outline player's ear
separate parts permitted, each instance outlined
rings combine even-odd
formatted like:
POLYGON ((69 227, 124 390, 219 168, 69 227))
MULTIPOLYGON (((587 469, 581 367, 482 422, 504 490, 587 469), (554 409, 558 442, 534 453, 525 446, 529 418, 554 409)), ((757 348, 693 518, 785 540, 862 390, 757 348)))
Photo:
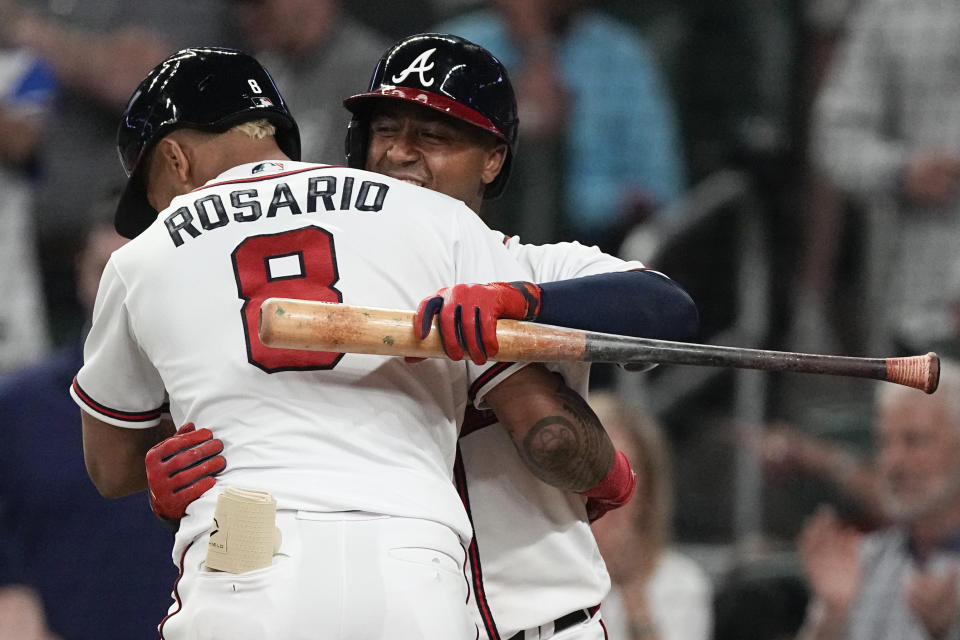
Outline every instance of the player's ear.
POLYGON ((185 183, 189 179, 191 164, 190 159, 186 151, 179 141, 174 136, 168 136, 159 141, 154 153, 155 161, 160 171, 168 174, 179 182, 185 183))
POLYGON ((487 151, 484 161, 481 174, 481 178, 484 185, 489 184, 494 181, 499 174, 504 164, 507 154, 507 145, 504 143, 499 143, 490 147, 487 151))
POLYGON ((161 212, 175 196, 188 192, 193 188, 189 182, 191 167, 191 159, 188 153, 178 141, 172 137, 168 136, 157 142, 154 148, 150 151, 142 177, 146 188, 147 199, 151 206, 161 212))

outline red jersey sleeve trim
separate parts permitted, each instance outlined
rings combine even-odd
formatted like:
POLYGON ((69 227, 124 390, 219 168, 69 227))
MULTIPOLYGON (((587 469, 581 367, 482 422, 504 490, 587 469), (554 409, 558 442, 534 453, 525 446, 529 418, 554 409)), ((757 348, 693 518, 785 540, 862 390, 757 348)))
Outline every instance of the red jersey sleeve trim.
POLYGON ((470 387, 468 395, 470 401, 472 402, 482 387, 488 383, 500 373, 514 364, 510 362, 497 362, 480 374, 470 387))
POLYGON ((74 378, 72 384, 73 389, 77 397, 95 411, 105 416, 120 420, 131 422, 147 422, 156 420, 160 418, 163 410, 163 407, 141 412, 128 412, 110 408, 95 401, 86 393, 74 378))

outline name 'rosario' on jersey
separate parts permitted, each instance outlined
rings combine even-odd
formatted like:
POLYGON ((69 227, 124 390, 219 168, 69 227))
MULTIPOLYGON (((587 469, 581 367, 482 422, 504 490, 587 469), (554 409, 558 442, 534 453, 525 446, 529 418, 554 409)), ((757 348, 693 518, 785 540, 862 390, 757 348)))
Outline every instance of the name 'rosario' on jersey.
POLYGON ((225 226, 230 222, 253 222, 264 216, 268 218, 277 216, 278 211, 285 210, 294 215, 317 212, 319 202, 325 211, 352 209, 365 212, 380 212, 390 186, 383 183, 365 180, 355 189, 355 178, 344 177, 341 185, 336 176, 322 175, 309 178, 306 182, 306 189, 299 200, 286 182, 279 182, 274 185, 272 198, 264 215, 259 191, 255 186, 231 191, 227 197, 217 193, 200 196, 189 206, 181 206, 164 218, 164 224, 176 248, 184 244, 186 235, 196 239, 201 233, 225 226), (230 211, 224 199, 229 200, 230 211))

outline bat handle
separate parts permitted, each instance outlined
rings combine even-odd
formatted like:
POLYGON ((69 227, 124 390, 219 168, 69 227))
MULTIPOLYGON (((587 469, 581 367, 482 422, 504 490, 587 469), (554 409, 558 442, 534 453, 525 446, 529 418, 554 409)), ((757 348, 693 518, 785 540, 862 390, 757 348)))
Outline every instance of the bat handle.
POLYGON ((930 352, 926 354, 906 357, 891 358, 885 359, 886 371, 886 380, 899 384, 919 389, 929 394, 933 393, 937 388, 939 382, 940 366, 939 358, 936 353, 930 352))

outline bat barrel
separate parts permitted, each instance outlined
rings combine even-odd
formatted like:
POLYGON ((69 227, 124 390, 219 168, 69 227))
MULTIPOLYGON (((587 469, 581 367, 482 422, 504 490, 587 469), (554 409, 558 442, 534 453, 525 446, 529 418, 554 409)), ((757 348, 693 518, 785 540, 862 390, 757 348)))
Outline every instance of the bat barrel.
POLYGON ((422 341, 414 336, 412 312, 406 311, 360 307, 334 303, 282 298, 270 298, 261 303, 258 332, 262 343, 269 347, 307 350, 380 355, 406 355, 424 357, 439 357, 444 355, 438 335, 434 331, 422 341))
MULTIPOLYGON (((267 347, 364 354, 421 357, 445 357, 435 319, 432 331, 422 340, 416 337, 413 327, 414 312, 285 298, 269 298, 261 304, 258 333, 261 340, 267 347)), ((495 360, 510 362, 550 362, 583 360, 585 332, 511 320, 499 320, 497 334, 500 350, 495 360)))

